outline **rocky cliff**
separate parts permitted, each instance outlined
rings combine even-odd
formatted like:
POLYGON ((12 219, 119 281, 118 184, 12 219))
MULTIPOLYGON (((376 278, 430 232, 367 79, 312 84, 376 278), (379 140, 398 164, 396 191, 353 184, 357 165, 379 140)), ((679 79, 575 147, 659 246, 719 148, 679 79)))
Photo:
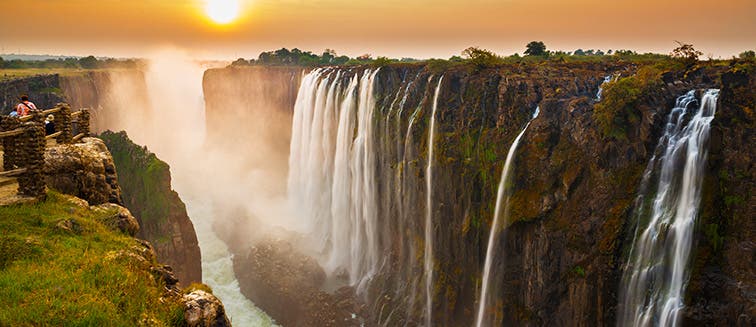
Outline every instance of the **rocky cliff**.
MULTIPOLYGON (((432 194, 433 280, 433 323, 437 325, 472 325, 481 285, 481 275, 502 167, 510 145, 538 107, 541 113, 528 129, 515 156, 510 219, 495 248, 500 258, 493 266, 496 299, 491 309, 501 325, 551 325, 600 326, 615 325, 620 278, 634 232, 631 213, 642 175, 664 127, 664 119, 679 96, 692 89, 720 88, 720 107, 714 121, 706 179, 685 316, 691 324, 740 324, 752 322, 754 274, 753 255, 752 217, 753 151, 747 144, 753 141, 754 63, 710 63, 687 68, 673 62, 615 62, 569 63, 551 61, 486 68, 465 66, 395 65, 381 67, 374 81, 375 110, 373 136, 377 143, 374 163, 378 191, 377 242, 382 254, 382 266, 365 293, 370 324, 422 324, 424 291, 422 287, 428 132, 434 90, 443 75, 438 101, 432 194), (615 74, 622 76, 600 102, 594 98, 605 76, 615 74)), ((223 108, 229 105, 208 94, 220 87, 207 74, 205 80, 208 108, 223 108)), ((244 129, 243 125, 230 122, 209 127, 209 133, 222 132, 214 129, 244 129)), ((238 80, 233 89, 243 89, 263 82, 238 80)), ((345 69, 341 78, 347 80, 366 68, 345 69)), ((240 73, 230 68, 212 73, 232 75, 240 73)))
POLYGON ((140 126, 152 119, 149 113, 146 94, 147 90, 144 72, 137 69, 112 69, 104 70, 87 71, 74 75, 65 75, 57 78, 59 83, 56 85, 65 97, 66 101, 73 109, 84 108, 89 108, 91 115, 91 130, 97 134, 106 130, 126 130, 131 127, 140 126))
POLYGON ((111 153, 120 177, 124 204, 138 219, 142 227, 138 236, 151 242, 154 246, 159 259, 174 267, 176 274, 183 283, 202 282, 201 255, 194 227, 186 212, 186 208, 176 192, 171 189, 170 167, 145 148, 132 143, 125 132, 114 133, 106 130, 101 136, 111 153))

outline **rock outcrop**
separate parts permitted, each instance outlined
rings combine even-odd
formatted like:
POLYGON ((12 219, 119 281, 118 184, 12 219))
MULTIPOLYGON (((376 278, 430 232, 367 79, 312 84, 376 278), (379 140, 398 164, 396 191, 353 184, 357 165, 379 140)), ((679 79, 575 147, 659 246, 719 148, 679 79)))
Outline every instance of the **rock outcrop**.
POLYGON ((315 260, 298 252, 287 241, 277 240, 268 240, 250 248, 247 256, 234 256, 234 271, 239 280, 242 293, 283 326, 361 326, 366 320, 362 317, 366 309, 359 303, 352 287, 343 287, 332 294, 321 290, 325 281, 325 273, 315 260))
POLYGON ((82 198, 92 205, 108 203, 122 204, 121 191, 113 159, 104 142, 100 138, 89 137, 82 139, 83 143, 67 144, 59 145, 47 148, 45 154, 45 165, 43 170, 47 185, 63 193, 82 198))
POLYGON ((141 228, 137 236, 151 242, 155 247, 159 260, 168 264, 174 268, 178 277, 184 285, 202 281, 201 255, 194 227, 186 212, 186 208, 176 192, 171 189, 170 167, 146 149, 131 142, 125 132, 114 133, 107 131, 100 134, 113 156, 119 175, 123 192, 124 205, 132 212, 139 222, 141 228))

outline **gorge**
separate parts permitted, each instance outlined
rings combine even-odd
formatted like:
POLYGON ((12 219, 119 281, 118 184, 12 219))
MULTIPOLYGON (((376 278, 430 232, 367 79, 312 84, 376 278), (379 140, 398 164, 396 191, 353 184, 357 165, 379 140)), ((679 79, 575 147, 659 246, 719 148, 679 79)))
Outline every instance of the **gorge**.
MULTIPOLYGON (((685 67, 644 62, 526 63, 479 68, 466 65, 399 64, 315 68, 279 66, 203 67, 190 60, 169 55, 154 60, 148 70, 93 71, 79 76, 59 76, 59 87, 72 106, 93 108, 93 130, 125 130, 135 143, 146 146, 169 165, 173 187, 186 205, 192 228, 174 228, 172 238, 194 233, 201 253, 201 277, 224 303, 232 323, 245 326, 265 326, 290 320, 278 308, 283 306, 320 325, 412 326, 577 325, 751 325, 756 317, 756 279, 754 275, 753 131, 756 75, 751 62, 685 67), (287 267, 283 281, 252 302, 250 294, 260 287, 254 276, 272 276, 267 260, 287 267), (299 294, 283 293, 284 288, 301 290, 299 294), (270 244, 287 250, 265 251, 270 244)), ((156 251, 168 259, 176 253, 156 251)))

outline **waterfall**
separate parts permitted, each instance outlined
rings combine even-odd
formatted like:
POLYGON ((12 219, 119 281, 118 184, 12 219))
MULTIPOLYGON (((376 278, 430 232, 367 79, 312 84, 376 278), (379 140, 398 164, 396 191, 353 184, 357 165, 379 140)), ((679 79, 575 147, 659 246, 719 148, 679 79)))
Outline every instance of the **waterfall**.
POLYGON ((684 291, 689 273, 686 268, 690 256, 696 219, 698 215, 710 127, 715 114, 719 90, 711 89, 705 92, 696 112, 695 91, 691 91, 677 99, 676 105, 668 116, 665 130, 645 171, 634 213, 637 223, 634 240, 622 279, 618 320, 618 326, 677 326, 680 311, 683 307, 684 291))
POLYGON ((533 119, 537 117, 540 111, 537 107, 531 119, 525 126, 516 138, 509 149, 498 188, 493 221, 487 247, 483 273, 481 293, 479 299, 479 306, 476 317, 476 326, 480 327, 487 324, 483 323, 486 308, 490 296, 489 290, 491 267, 495 257, 494 248, 497 243, 497 232, 501 225, 500 220, 504 220, 503 226, 507 227, 507 223, 509 216, 509 202, 512 190, 509 186, 514 169, 513 163, 516 151, 520 141, 533 119), (502 200, 504 205, 504 213, 502 218, 501 214, 502 200))
POLYGON ((373 91, 374 81, 378 70, 366 70, 360 75, 352 71, 326 68, 313 70, 303 78, 295 105, 289 163, 288 190, 289 206, 305 222, 301 227, 310 237, 314 251, 319 257, 329 275, 346 273, 349 278, 349 284, 357 287, 358 293, 364 293, 367 281, 375 274, 380 256, 378 244, 377 201, 375 160, 376 144, 373 121, 375 106, 373 91))
POLYGON ((595 101, 601 101, 603 90, 604 85, 610 82, 619 78, 619 75, 607 75, 599 86, 596 96, 595 101))
POLYGON ((428 157, 426 171, 426 214, 424 240, 424 261, 425 281, 426 303, 426 326, 431 326, 432 316, 432 293, 433 271, 433 260, 432 209, 432 195, 433 191, 432 184, 432 170, 435 129, 435 119, 438 103, 439 94, 443 79, 443 75, 439 80, 434 94, 428 140, 428 157))

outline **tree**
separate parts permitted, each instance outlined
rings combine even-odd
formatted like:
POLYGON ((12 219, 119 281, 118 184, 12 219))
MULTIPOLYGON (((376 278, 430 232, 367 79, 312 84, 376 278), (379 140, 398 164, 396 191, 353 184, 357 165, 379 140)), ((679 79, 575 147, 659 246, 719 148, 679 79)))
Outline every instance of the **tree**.
POLYGON ((79 59, 79 65, 83 68, 88 69, 92 69, 97 67, 98 65, 98 59, 91 55, 90 56, 83 58, 79 59))
POLYGON ((580 49, 578 49, 574 51, 573 55, 578 56, 584 56, 585 54, 584 50, 580 49))
POLYGON ((695 64, 698 60, 699 55, 700 56, 704 54, 700 51, 694 49, 693 45, 689 44, 685 44, 678 41, 674 41, 680 46, 672 50, 671 56, 680 60, 686 64, 687 66, 691 66, 695 64))
POLYGON ((239 58, 231 63, 231 66, 243 66, 248 65, 248 63, 245 59, 241 58, 239 58))
POLYGON ((742 59, 752 59, 756 58, 756 52, 752 50, 747 50, 749 51, 745 51, 739 54, 739 58, 742 59))
POLYGON ((526 45, 526 51, 523 53, 527 56, 544 56, 548 54, 546 46, 542 41, 532 41, 526 45))

